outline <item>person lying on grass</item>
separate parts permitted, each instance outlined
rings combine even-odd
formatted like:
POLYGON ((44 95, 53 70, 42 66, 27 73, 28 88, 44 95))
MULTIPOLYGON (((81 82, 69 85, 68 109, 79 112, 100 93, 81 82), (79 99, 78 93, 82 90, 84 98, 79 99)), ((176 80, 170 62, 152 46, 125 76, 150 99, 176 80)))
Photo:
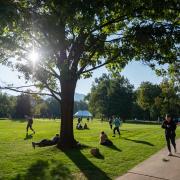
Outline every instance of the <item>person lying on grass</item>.
POLYGON ((58 142, 60 137, 59 134, 56 134, 55 137, 54 136, 51 140, 47 139, 44 139, 39 142, 32 142, 32 145, 35 150, 35 148, 36 146, 41 147, 49 146, 56 145, 58 142))
POLYGON ((109 140, 107 135, 106 135, 104 131, 102 131, 100 135, 100 144, 103 145, 108 146, 112 146, 113 145, 112 141, 109 140))

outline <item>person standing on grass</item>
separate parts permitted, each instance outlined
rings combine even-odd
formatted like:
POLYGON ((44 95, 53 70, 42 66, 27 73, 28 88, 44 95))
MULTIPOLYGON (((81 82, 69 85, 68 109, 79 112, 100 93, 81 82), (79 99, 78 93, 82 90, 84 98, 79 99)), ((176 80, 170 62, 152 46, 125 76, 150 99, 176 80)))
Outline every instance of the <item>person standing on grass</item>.
POLYGON ((115 137, 116 131, 117 131, 120 137, 120 128, 119 130, 121 123, 121 122, 119 118, 117 117, 115 117, 113 121, 114 126, 115 126, 113 130, 113 135, 114 133, 113 137, 115 137))
POLYGON ((113 118, 111 116, 109 119, 109 124, 111 129, 112 129, 113 123, 113 118))
POLYGON ((29 127, 33 132, 35 135, 35 132, 33 128, 32 129, 33 122, 33 118, 29 116, 25 115, 25 117, 27 120, 27 125, 26 130, 28 135, 28 133, 29 127))
POLYGON ((172 155, 170 142, 171 142, 174 148, 175 154, 177 150, 176 149, 175 137, 176 135, 175 131, 176 129, 176 124, 172 119, 171 115, 167 114, 164 121, 162 125, 162 128, 165 129, 165 135, 168 149, 169 153, 167 154, 170 156, 172 155))

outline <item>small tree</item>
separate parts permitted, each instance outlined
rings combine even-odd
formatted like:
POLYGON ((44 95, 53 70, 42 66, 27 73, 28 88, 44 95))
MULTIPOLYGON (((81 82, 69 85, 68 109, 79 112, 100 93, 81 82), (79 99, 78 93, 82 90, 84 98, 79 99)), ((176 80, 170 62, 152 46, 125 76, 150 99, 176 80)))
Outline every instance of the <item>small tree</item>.
POLYGON ((92 71, 105 65, 110 69, 119 70, 127 64, 132 59, 140 60, 141 59, 149 63, 153 66, 154 61, 161 64, 166 63, 172 63, 177 60, 178 38, 179 28, 178 24, 179 10, 179 0, 154 0, 150 1, 142 0, 119 0, 115 1, 109 0, 73 0, 69 1, 61 0, 22 0, 24 1, 0 0, 0 59, 3 64, 11 66, 24 74, 26 80, 32 80, 37 87, 48 90, 53 97, 56 98, 61 105, 61 125, 60 140, 57 147, 68 148, 76 145, 73 132, 73 115, 74 95, 76 84, 78 79, 83 77, 89 77, 92 71), (36 60, 38 55, 38 62, 30 61, 30 58, 36 60))

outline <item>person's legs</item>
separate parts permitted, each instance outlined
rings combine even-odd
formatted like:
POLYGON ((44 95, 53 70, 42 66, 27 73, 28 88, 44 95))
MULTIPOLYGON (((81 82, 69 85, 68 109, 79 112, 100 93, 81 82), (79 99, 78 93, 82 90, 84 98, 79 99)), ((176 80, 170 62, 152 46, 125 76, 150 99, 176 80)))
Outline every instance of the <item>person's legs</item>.
POLYGON ((119 127, 117 127, 117 131, 120 136, 120 131, 119 127))
POLYGON ((33 128, 32 129, 32 124, 30 124, 29 127, 33 132, 35 135, 35 132, 33 128))
POLYGON ((166 135, 166 139, 167 145, 169 152, 169 154, 171 154, 171 150, 170 141, 170 137, 166 135))
POLYGON ((26 129, 26 130, 28 134, 29 124, 28 122, 26 129))
POLYGON ((113 134, 113 138, 115 136, 116 128, 118 127, 114 127, 113 132, 114 136, 113 134))
POLYGON ((106 145, 108 146, 112 146, 113 145, 112 141, 108 139, 107 141, 106 139, 106 145))
POLYGON ((40 143, 39 141, 39 146, 41 147, 48 146, 52 144, 52 141, 47 139, 43 139, 40 143))
POLYGON ((176 153, 176 145, 175 140, 175 136, 173 136, 175 135, 171 136, 170 140, 171 138, 171 142, 174 148, 174 149, 176 153))
POLYGON ((32 142, 32 146, 33 146, 35 150, 35 146, 43 147, 46 146, 51 145, 52 142, 50 141, 52 140, 44 139, 39 142, 32 142))

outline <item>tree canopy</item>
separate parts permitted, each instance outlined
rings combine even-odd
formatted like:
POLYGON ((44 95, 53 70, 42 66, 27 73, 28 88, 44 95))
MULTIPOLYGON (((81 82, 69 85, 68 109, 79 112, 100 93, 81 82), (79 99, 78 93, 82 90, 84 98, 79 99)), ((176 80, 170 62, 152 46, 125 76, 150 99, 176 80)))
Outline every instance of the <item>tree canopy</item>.
POLYGON ((0 1, 0 19, 1 27, 0 25, 1 62, 10 65, 14 65, 13 67, 24 73, 26 79, 32 78, 42 88, 47 88, 53 95, 59 99, 60 91, 57 80, 63 77, 67 77, 71 76, 79 78, 81 74, 88 76, 91 70, 107 64, 109 68, 115 69, 124 67, 128 61, 134 59, 149 62, 154 68, 154 60, 160 64, 176 62, 178 58, 179 28, 179 1, 175 0, 145 1, 147 0, 123 1, 123 0, 114 2, 107 0, 88 1, 74 0, 70 2, 66 1, 51 0, 13 1, 8 0, 6 1, 0 1), (29 54, 33 51, 38 53, 39 62, 35 65, 29 59, 29 54))
POLYGON ((104 117, 108 118, 113 116, 114 115, 119 116, 123 119, 131 118, 132 107, 133 103, 133 87, 129 82, 128 80, 123 77, 119 76, 120 77, 113 77, 110 75, 103 74, 99 79, 96 79, 94 84, 92 88, 91 87, 91 92, 88 96, 87 98, 89 102, 89 108, 91 112, 95 115, 100 117, 104 117))

